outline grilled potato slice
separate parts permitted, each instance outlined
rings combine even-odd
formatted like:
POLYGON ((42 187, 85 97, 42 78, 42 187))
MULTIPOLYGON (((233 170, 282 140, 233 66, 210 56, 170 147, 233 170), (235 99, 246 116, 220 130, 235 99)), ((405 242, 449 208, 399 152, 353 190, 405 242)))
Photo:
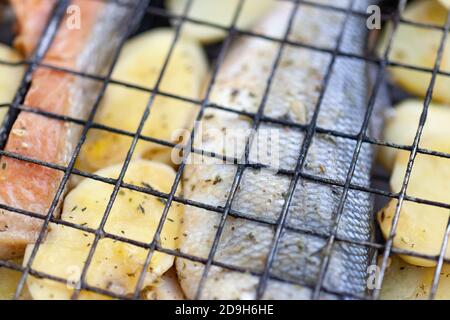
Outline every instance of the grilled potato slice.
MULTIPOLYGON (((404 63, 418 67, 427 68, 433 68, 435 63, 442 36, 442 31, 405 24, 400 24, 393 41, 392 49, 390 53, 390 60, 399 63, 404 63)), ((404 17, 409 20, 422 23, 438 25, 444 25, 447 17, 447 12, 438 1, 415 1, 404 11, 404 17)), ((390 70, 393 81, 406 90, 415 95, 420 96, 424 96, 430 84, 431 76, 430 72, 421 72, 409 69, 398 67, 391 67, 390 70)), ((450 103, 450 77, 438 76, 434 90, 433 97, 437 102, 450 103)), ((444 71, 450 71, 450 45, 447 43, 440 69, 444 71)), ((391 32, 392 26, 388 25, 385 34, 384 41, 381 42, 380 52, 384 53, 387 43, 388 36, 391 32)))
MULTIPOLYGON (((202 21, 217 24, 221 26, 227 27, 231 25, 234 15, 240 0, 195 0, 188 14, 188 17, 202 21)), ((242 10, 237 24, 238 28, 247 29, 257 22, 261 17, 271 9, 275 2, 274 0, 247 0, 242 10)), ((186 22, 183 27, 183 33, 204 43, 209 43, 222 40, 226 35, 225 31, 215 28, 199 24, 186 22)), ((186 0, 167 0, 166 4, 170 11, 177 15, 182 15, 186 4, 186 0)))
MULTIPOLYGON (((412 145, 418 128, 420 117, 423 111, 424 107, 423 101, 417 100, 407 100, 398 105, 395 109, 390 110, 386 118, 383 141, 403 145, 412 145)), ((450 137, 450 107, 445 105, 435 104, 430 104, 429 111, 420 146, 423 148, 430 149, 434 146, 428 143, 434 141, 433 137, 450 137)), ((379 149, 378 158, 387 170, 392 170, 394 165, 396 156, 399 151, 393 148, 383 147, 379 149)), ((435 146, 439 148, 432 150, 445 152, 446 146, 435 146)))
MULTIPOLYGON (((391 263, 386 273, 381 291, 381 296, 379 297, 383 300, 425 300, 429 299, 435 268, 428 268, 410 265, 408 264, 398 257, 395 256, 391 258, 391 263)), ((436 296, 436 299, 441 300, 450 300, 450 265, 444 265, 439 281, 439 285, 436 296)))
MULTIPOLYGON (((397 231, 394 240, 394 246, 403 249, 423 254, 435 255, 439 254, 448 220, 449 214, 448 210, 438 207, 413 202, 405 201, 401 211, 397 231)), ((407 191, 408 196, 446 203, 450 203, 450 159, 434 156, 418 154, 415 162, 407 191)), ((409 159, 410 153, 403 151, 398 153, 391 181, 391 189, 395 192, 399 192, 402 185, 409 159)), ((390 233, 391 225, 395 212, 397 200, 392 200, 385 209, 380 211, 378 218, 383 234, 387 237, 390 233)), ((450 145, 446 137, 440 137, 434 137, 426 143, 434 149, 439 149, 450 153, 450 145)), ((403 259, 412 264, 420 266, 430 267, 435 266, 437 262, 404 255, 403 259)), ((446 256, 450 258, 450 245, 446 252, 446 256)))
POLYGON ((445 8, 450 9, 450 0, 439 0, 439 1, 445 8))
MULTIPOLYGON (((113 79, 148 88, 154 88, 174 37, 174 32, 169 29, 159 29, 142 34, 132 39, 125 45, 113 74, 113 79)), ((192 99, 199 99, 204 81, 207 74, 207 62, 202 48, 192 40, 182 38, 178 41, 163 78, 160 89, 164 92, 192 99)), ((150 97, 150 93, 112 84, 108 88, 95 120, 97 123, 132 132, 136 131, 150 97)), ((171 142, 177 142, 179 130, 191 128, 197 106, 186 102, 158 95, 153 103, 150 116, 146 122, 142 134, 151 137, 171 142)), ((131 144, 132 138, 105 131, 91 130, 81 152, 77 166, 82 170, 92 172, 110 165, 123 162, 131 144)), ((164 147, 140 140, 133 155, 138 158, 149 153, 159 153, 164 147)))
MULTIPOLYGON (((11 103, 16 91, 19 86, 22 77, 24 72, 24 66, 17 66, 1 65, 0 63, 0 105, 5 104, 11 103)), ((13 49, 7 46, 0 44, 0 60, 8 62, 19 62, 21 59, 20 55, 13 49)), ((0 125, 1 125, 7 112, 8 108, 4 107, 0 107, 0 125)))
MULTIPOLYGON (((46 239, 40 248, 33 264, 33 269, 69 280, 68 284, 58 283, 47 279, 29 278, 27 283, 33 299, 67 299, 71 296, 73 285, 78 280, 86 258, 93 241, 93 235, 65 226, 52 224, 46 239)), ((141 270, 147 254, 147 250, 130 244, 106 238, 100 240, 86 277, 87 284, 123 295, 133 293, 141 270)), ((151 242, 161 217, 165 202, 156 197, 122 188, 116 199, 105 227, 106 232, 129 239, 146 243, 151 242)), ((114 186, 100 182, 86 179, 69 193, 64 202, 62 219, 80 225, 92 228, 98 228, 114 186)), ((131 163, 125 177, 125 182, 140 186, 150 187, 161 192, 169 193, 175 176, 174 170, 166 165, 143 160, 139 160, 131 163)), ((161 234, 161 244, 164 248, 176 249, 183 209, 180 204, 173 204, 161 234)), ((172 267, 175 257, 155 251, 146 275, 144 287, 156 286, 161 276, 172 267)), ((101 177, 118 178, 121 166, 114 166, 97 172, 101 177)), ((80 299, 100 299, 105 297, 90 292, 82 291, 80 299)), ((33 246, 28 246, 24 260, 27 261, 33 246)))
POLYGON ((16 289, 21 276, 21 273, 11 269, 5 268, 0 267, 0 300, 9 300, 13 298, 16 289))

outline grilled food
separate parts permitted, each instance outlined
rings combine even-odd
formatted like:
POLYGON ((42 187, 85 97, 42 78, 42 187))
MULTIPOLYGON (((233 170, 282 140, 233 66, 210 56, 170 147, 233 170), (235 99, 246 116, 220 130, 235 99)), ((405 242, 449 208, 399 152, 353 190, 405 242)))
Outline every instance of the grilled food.
MULTIPOLYGON (((174 39, 175 33, 169 29, 159 29, 142 34, 128 41, 124 47, 113 75, 113 79, 147 88, 152 89, 155 85, 169 51, 170 46, 174 39)), ((207 62, 202 49, 196 42, 181 38, 177 43, 160 87, 161 91, 191 99, 200 99, 201 90, 207 73, 207 62)), ((150 97, 150 93, 117 85, 110 85, 106 93, 96 117, 95 121, 101 124, 131 132, 136 132, 150 97)), ((197 106, 177 99, 169 98, 158 95, 153 103, 150 116, 145 125, 142 134, 146 136, 176 143, 181 130, 190 128, 197 106)), ((77 167, 83 170, 92 172, 111 165, 123 162, 131 145, 132 138, 124 135, 119 135, 106 131, 92 130, 89 134, 81 152, 77 167)), ((134 152, 134 157, 141 157, 148 154, 153 159, 155 154, 167 152, 169 157, 166 161, 170 163, 170 153, 161 145, 140 141, 134 152)))
MULTIPOLYGON (((403 205, 400 215, 398 226, 394 240, 394 246, 403 249, 423 254, 438 255, 441 249, 447 224, 449 213, 447 209, 429 205, 406 201, 403 205)), ((415 161, 407 191, 408 196, 444 203, 450 203, 450 190, 448 182, 450 178, 450 159, 429 155, 419 154, 415 161)), ((402 186, 409 160, 410 153, 406 151, 398 152, 391 180, 391 189, 395 192, 399 192, 402 186)), ((378 219, 385 238, 389 236, 397 204, 397 200, 393 198, 386 208, 380 211, 378 219)), ((446 136, 434 136, 430 140, 424 139, 424 143, 432 150, 440 150, 450 154, 450 144, 446 136)), ((415 265, 428 267, 436 265, 436 261, 409 256, 401 256, 408 262, 415 265)), ((447 251, 446 257, 450 257, 450 246, 447 251)))
MULTIPOLYGON (((278 67, 264 112, 266 116, 307 124, 311 120, 331 57, 324 53, 286 46, 278 67)), ((220 72, 210 101, 238 110, 257 113, 269 73, 280 45, 264 40, 244 37, 229 54, 220 72)), ((316 285, 327 238, 286 230, 282 233, 278 252, 274 259, 271 274, 285 279, 304 282, 306 286, 286 284, 275 280, 269 280, 264 299, 310 299, 311 291, 306 287, 316 285)), ((367 102, 368 86, 365 63, 359 61, 338 57, 322 104, 318 122, 320 126, 345 132, 359 132, 367 102)), ((228 217, 213 261, 262 272, 274 237, 274 228, 242 219, 228 217)), ((268 169, 246 169, 232 205, 232 210, 277 223, 289 188, 289 178, 268 169)), ((287 226, 326 235, 331 232, 335 213, 342 189, 301 179, 296 188, 287 219, 287 226)), ((215 206, 225 207, 237 167, 192 154, 186 169, 184 193, 187 198, 215 206)), ((204 116, 200 132, 195 145, 208 152, 240 159, 251 122, 248 118, 232 113, 209 109, 204 116), (225 148, 224 140, 233 144, 233 150, 225 148)), ((275 168, 294 169, 299 156, 304 134, 301 130, 262 123, 255 140, 256 148, 251 148, 250 160, 261 162, 275 168), (259 153, 263 149, 272 151, 259 153)), ((366 290, 366 268, 369 258, 369 249, 337 241, 333 248, 329 267, 323 287, 342 292, 361 294, 366 290)), ((316 134, 307 156, 304 170, 310 174, 344 181, 355 145, 349 140, 316 134)), ((333 12, 301 5, 289 38, 294 40, 334 48, 340 31, 338 27, 346 18, 333 12)), ((181 251, 187 254, 207 258, 222 215, 190 206, 186 208, 181 241, 181 251)), ((212 266, 203 287, 201 299, 252 299, 260 277, 212 266)), ((337 235, 368 241, 371 235, 371 201, 369 195, 350 190, 337 235)), ((177 258, 177 268, 182 287, 188 298, 195 297, 204 268, 203 264, 177 258)), ((293 8, 291 3, 279 3, 254 31, 261 33, 271 32, 283 36, 289 16, 293 8)), ((362 53, 366 34, 360 20, 350 19, 343 49, 362 53)), ((363 146, 353 182, 362 185, 368 185, 371 160, 371 149, 363 146)), ((330 1, 326 3, 344 7, 347 1, 330 1)), ((365 1, 357 1, 358 5, 367 8, 365 1)), ((332 294, 321 298, 335 298, 332 294)))
MULTIPOLYGON (((133 245, 110 239, 103 239, 99 242, 87 275, 87 281, 90 285, 122 295, 133 294, 148 251, 133 245)), ((76 282, 78 280, 93 241, 94 235, 60 225, 51 225, 47 238, 40 248, 33 264, 33 269, 76 282)), ((165 203, 162 199, 134 191, 122 188, 116 199, 105 227, 105 232, 143 243, 150 243, 159 224, 165 203)), ((82 226, 97 229, 104 214, 113 189, 113 185, 91 180, 85 179, 73 190, 65 198, 61 219, 82 226)), ((125 183, 169 193, 175 176, 174 170, 166 165, 140 160, 131 163, 125 176, 125 183)), ((70 286, 49 280, 28 277, 28 286, 33 299, 69 299, 72 291, 70 286)), ((171 208, 161 234, 161 245, 167 249, 176 250, 183 209, 180 204, 174 204, 171 208)), ((144 287, 158 287, 161 276, 173 266, 174 256, 155 252, 145 278, 144 287)), ((99 176, 116 179, 119 175, 122 166, 118 165, 98 171, 99 176)), ((104 298, 97 294, 83 291, 80 297, 86 299, 104 298)), ((30 245, 25 256, 25 263, 33 247, 30 245)))
POLYGON ((49 17, 55 5, 56 1, 54 0, 10 0, 13 6, 16 17, 18 30, 18 35, 15 40, 15 46, 27 56, 31 56, 46 25, 49 17))
MULTIPOLYGON (((417 100, 405 100, 393 109, 389 110, 386 117, 383 139, 386 142, 409 146, 413 144, 416 133, 418 129, 420 117, 424 109, 424 105, 423 101, 417 100)), ((450 106, 433 103, 429 106, 427 119, 422 136, 420 147, 429 149, 433 147, 437 148, 446 146, 434 145, 432 146, 427 143, 433 143, 434 137, 450 137, 450 128, 448 125, 450 122, 450 106)), ((385 147, 379 148, 379 161, 390 171, 393 169, 398 151, 397 149, 385 147)), ((435 151, 445 152, 445 150, 439 149, 432 149, 435 151)))
POLYGON ((442 5, 448 9, 450 9, 450 0, 439 0, 439 1, 442 5))
MULTIPOLYGON (((226 1, 218 0, 197 0, 193 2, 187 15, 189 18, 196 19, 203 22, 212 23, 226 28, 230 26, 239 3, 239 0, 230 0, 226 1)), ((237 27, 243 29, 248 29, 253 25, 274 6, 275 0, 247 0, 244 4, 238 20, 237 27)), ((209 43, 223 39, 227 33, 226 31, 204 25, 191 22, 186 22, 183 26, 183 34, 198 40, 204 43, 209 43)), ((167 0, 166 3, 170 11, 177 15, 183 15, 187 2, 186 0, 167 0)))
MULTIPOLYGON (((24 67, 19 65, 0 65, 0 74, 2 75, 0 78, 0 105, 7 104, 11 103, 15 93, 20 83, 24 71, 24 67)), ((21 58, 19 54, 14 50, 4 45, 0 45, 0 60, 7 62, 15 63, 20 62, 21 58)), ((8 108, 4 107, 0 107, 0 125, 2 124, 5 116, 7 112, 8 108)))
MULTIPOLYGON (((435 271, 435 268, 429 268, 414 266, 408 264, 398 257, 394 256, 391 260, 389 268, 387 269, 381 292, 380 298, 386 300, 428 300, 430 295, 431 287, 435 271)), ((450 300, 450 265, 444 265, 440 276, 438 289, 436 295, 437 300, 450 300)))
POLYGON ((146 292, 143 295, 146 299, 151 300, 184 300, 184 296, 181 288, 179 284, 175 269, 172 268, 164 274, 158 284, 151 288, 146 292))
MULTIPOLYGON (((5 268, 0 267, 0 300, 8 300, 13 298, 16 288, 21 276, 21 273, 17 271, 11 269, 5 268)), ((16 263, 20 265, 20 262, 16 263)))
MULTIPOLYGON (((389 58, 391 61, 411 65, 415 67, 433 69, 435 63, 440 43, 441 43, 443 33, 439 30, 414 26, 406 24, 400 24, 393 41, 391 52, 389 58)), ((407 7, 403 15, 404 18, 418 23, 422 23, 440 26, 444 25, 447 18, 448 11, 436 1, 416 1, 407 7)), ((389 70, 393 81, 401 87, 411 93, 418 96, 425 96, 431 80, 431 73, 412 70, 400 67, 391 67, 389 70)), ((437 102, 446 103, 450 103, 450 96, 448 88, 450 87, 450 77, 446 76, 438 76, 433 93, 433 99, 437 102)), ((450 72, 450 45, 446 45, 440 70, 450 72)), ((389 24, 385 32, 385 40, 381 42, 381 51, 383 54, 392 28, 389 24)))
MULTIPOLYGON (((82 28, 67 28, 70 16, 66 16, 44 61, 46 63, 79 71, 102 75, 111 62, 111 53, 116 50, 130 20, 133 16, 133 8, 95 1, 75 0, 71 3, 79 7, 82 15, 82 28)), ((61 165, 67 165, 78 142, 81 130, 80 126, 32 113, 21 112, 13 125, 5 150, 24 156, 61 165)), ((31 87, 25 99, 25 105, 43 111, 85 119, 93 106, 100 88, 100 82, 77 77, 71 74, 39 67, 33 74, 31 87)), ((43 215, 47 214, 61 180, 62 172, 27 162, 5 157, 0 159, 0 203, 20 209, 28 210, 43 215)), ((41 225, 41 220, 19 215, 5 210, 0 210, 0 258, 8 258, 22 255, 26 245, 35 240, 41 225)), ((48 0, 24 1, 13 2, 19 18, 46 20, 46 15, 35 14, 35 8, 48 0), (29 11, 23 17, 19 12, 29 11)), ((36 43, 35 37, 24 33, 24 43, 36 43)), ((22 26, 33 23, 28 21, 20 21, 22 26)), ((30 29, 23 27, 23 32, 30 29)), ((40 25, 46 23, 35 21, 40 25)))

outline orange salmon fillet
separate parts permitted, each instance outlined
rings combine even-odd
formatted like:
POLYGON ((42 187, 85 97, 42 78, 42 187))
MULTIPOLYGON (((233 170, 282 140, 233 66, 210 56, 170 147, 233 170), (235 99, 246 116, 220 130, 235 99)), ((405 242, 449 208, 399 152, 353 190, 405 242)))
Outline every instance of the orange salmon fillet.
MULTIPOLYGON (((63 173, 46 167, 2 156, 0 163, 0 203, 43 215, 47 214, 59 186, 63 173)), ((71 132, 68 124, 58 120, 31 113, 21 112, 16 120, 9 137, 5 150, 38 160, 64 165, 68 164, 74 145, 68 147, 71 132)), ((82 16, 82 27, 78 29, 68 28, 66 23, 70 16, 66 16, 49 50, 44 59, 43 63, 74 69, 101 12, 104 4, 96 1, 73 0, 72 4, 80 6, 82 16)), ((75 75, 43 68, 38 68, 33 74, 31 87, 26 97, 24 105, 56 114, 65 115, 71 114, 71 91, 76 80, 75 75)), ((0 209, 0 257, 5 259, 21 256, 27 244, 34 242, 42 225, 42 220, 28 217, 0 209)), ((18 15, 20 30, 16 43, 28 54, 33 50, 45 24, 53 2, 48 0, 14 0, 12 2, 18 15)))
POLYGON ((15 47, 19 50, 26 56, 30 56, 35 48, 40 37, 46 25, 49 16, 57 0, 10 0, 17 18, 17 31, 18 35, 15 40, 15 47))

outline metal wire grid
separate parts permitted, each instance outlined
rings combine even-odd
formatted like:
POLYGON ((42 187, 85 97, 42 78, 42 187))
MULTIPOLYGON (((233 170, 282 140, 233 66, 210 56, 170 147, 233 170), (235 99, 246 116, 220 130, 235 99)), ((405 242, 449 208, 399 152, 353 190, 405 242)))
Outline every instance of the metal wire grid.
MULTIPOLYGON (((450 209, 450 204, 412 197, 406 194, 409 180, 417 154, 425 154, 450 159, 450 154, 419 148, 420 139, 426 119, 437 75, 450 76, 450 73, 439 70, 450 24, 450 17, 444 27, 409 21, 401 17, 407 1, 401 0, 393 15, 382 16, 384 20, 391 20, 394 26, 389 38, 389 44, 382 59, 342 52, 339 45, 342 39, 342 31, 335 49, 330 49, 299 42, 293 42, 288 39, 290 27, 300 6, 311 6, 364 18, 368 14, 348 8, 340 8, 311 1, 295 0, 295 7, 291 14, 286 32, 282 39, 238 29, 236 24, 246 0, 241 0, 230 26, 226 27, 187 17, 193 0, 187 0, 183 15, 174 15, 164 10, 148 5, 148 0, 141 0, 136 8, 136 18, 128 27, 128 35, 122 39, 120 48, 133 32, 144 15, 159 16, 178 21, 174 39, 166 58, 159 78, 154 88, 142 87, 111 79, 111 74, 118 57, 119 51, 114 54, 114 63, 105 77, 75 71, 44 64, 42 59, 49 47, 70 1, 61 0, 54 12, 33 58, 19 63, 0 61, 4 65, 25 65, 29 68, 13 103, 0 107, 9 107, 11 116, 20 112, 32 112, 54 119, 71 122, 83 126, 83 133, 69 164, 65 166, 44 162, 1 150, 0 155, 37 164, 64 172, 63 179, 50 209, 46 216, 0 204, 0 208, 31 217, 41 219, 44 223, 35 247, 26 266, 22 267, 7 261, 0 261, 0 266, 22 272, 22 276, 13 299, 19 298, 28 275, 40 277, 63 283, 68 281, 31 268, 49 222, 70 227, 95 235, 95 239, 72 298, 76 299, 82 289, 121 299, 139 298, 146 270, 155 251, 164 253, 202 263, 206 265, 197 293, 197 298, 201 298, 201 290, 212 265, 261 277, 255 297, 261 298, 269 279, 307 286, 304 282, 287 280, 273 275, 270 272, 282 229, 311 234, 327 239, 327 253, 323 259, 318 280, 313 290, 313 298, 318 298, 321 292, 327 292, 344 298, 375 299, 379 298, 379 291, 375 291, 370 295, 360 296, 329 290, 322 287, 333 245, 337 240, 377 250, 384 251, 381 266, 380 282, 382 283, 390 254, 396 253, 438 261, 430 298, 434 298, 436 292, 443 263, 450 261, 444 257, 450 231, 448 226, 440 255, 432 256, 394 248, 393 241, 402 204, 404 200, 450 209), (157 95, 201 105, 196 120, 201 120, 206 109, 213 108, 243 115, 252 119, 255 130, 264 122, 302 129, 306 134, 295 170, 280 170, 279 174, 290 176, 291 182, 279 221, 258 218, 236 211, 231 206, 244 171, 248 168, 265 168, 262 164, 248 162, 248 155, 252 137, 248 142, 243 162, 235 159, 238 168, 225 208, 215 207, 176 196, 175 192, 180 182, 190 152, 205 154, 202 150, 191 148, 186 149, 170 193, 166 194, 153 189, 140 187, 124 183, 123 179, 138 140, 152 142, 168 147, 181 148, 173 143, 142 135, 142 128, 150 113, 153 102, 157 95), (332 60, 323 83, 321 94, 311 124, 303 125, 284 120, 270 118, 263 115, 265 102, 283 50, 286 45, 330 53, 332 60), (256 37, 279 43, 280 48, 271 70, 263 100, 256 114, 238 111, 210 103, 209 96, 214 86, 216 77, 232 41, 238 34, 256 37), (432 78, 424 103, 424 107, 414 144, 410 146, 393 144, 368 137, 367 132, 376 97, 385 75, 386 68, 391 66, 432 73, 432 78), (227 31, 227 36, 222 46, 204 99, 200 100, 190 99, 162 91, 159 87, 184 22, 189 22, 227 31), (332 72, 332 65, 338 56, 362 60, 379 66, 375 84, 360 133, 355 135, 319 127, 317 121, 322 99, 332 72), (87 121, 41 111, 29 106, 21 105, 28 89, 31 73, 38 67, 53 69, 102 82, 102 89, 87 121), (108 238, 148 249, 148 255, 133 296, 123 296, 103 289, 90 286, 85 280, 86 273, 91 262, 98 242, 101 238, 108 238), (212 248, 207 260, 164 248, 159 243, 159 237, 170 207, 175 202, 201 208, 223 215, 212 248), (349 190, 361 191, 376 195, 399 200, 393 223, 392 232, 386 244, 360 241, 338 236, 336 232, 349 190), (223 227, 228 216, 268 225, 276 229, 275 237, 262 274, 251 269, 238 267, 215 261, 214 257, 223 227), (143 243, 105 232, 103 228, 120 187, 145 193, 167 200, 155 237, 151 243, 143 243), (322 184, 342 187, 344 191, 341 197, 332 233, 313 232, 284 225, 295 187, 300 178, 322 184), (115 185, 99 229, 93 229, 56 219, 53 215, 71 174, 115 185), (353 185, 352 180, 362 143, 410 151, 411 155, 402 190, 398 194, 367 186, 353 185), (133 141, 118 179, 109 179, 74 169, 74 164, 89 129, 98 129, 131 137, 133 141), (137 132, 130 132, 94 123, 94 115, 109 83, 152 93, 137 132), (304 173, 302 169, 309 146, 315 133, 327 134, 356 141, 356 146, 345 183, 304 173), (399 23, 443 31, 443 35, 434 69, 426 68, 389 61, 389 52, 399 23)), ((108 0, 119 5, 130 5, 124 1, 108 0)), ((224 155, 209 155, 224 160, 224 155)), ((194 140, 195 128, 191 134, 190 141, 194 140)), ((109 1, 105 0, 85 0, 90 1, 109 1)), ((345 30, 345 22, 341 30, 345 30)))

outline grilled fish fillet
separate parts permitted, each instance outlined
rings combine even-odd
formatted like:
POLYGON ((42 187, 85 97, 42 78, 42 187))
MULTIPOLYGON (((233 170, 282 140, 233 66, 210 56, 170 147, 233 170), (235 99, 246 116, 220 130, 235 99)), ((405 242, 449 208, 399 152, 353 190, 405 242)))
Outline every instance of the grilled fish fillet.
MULTIPOLYGON (((73 0, 71 4, 78 7, 81 14, 80 29, 69 13, 62 22, 55 38, 44 59, 44 63, 83 72, 102 74, 111 63, 111 53, 118 49, 121 37, 125 35, 127 24, 132 18, 135 10, 131 7, 125 7, 98 1, 73 0)), ((6 145, 5 150, 35 159, 61 165, 67 165, 79 140, 82 127, 28 112, 21 112, 15 122, 6 145)), ((32 76, 32 83, 24 103, 28 107, 61 115, 65 115, 81 119, 85 119, 93 106, 100 89, 100 83, 63 72, 38 67, 32 76)), ((6 205, 43 215, 47 213, 61 181, 63 173, 49 168, 2 156, 0 163, 0 203, 6 205)), ((26 245, 35 241, 43 221, 0 209, 0 258, 9 258, 22 255, 26 245)), ((33 1, 13 1, 15 8, 19 14, 18 18, 45 20, 47 15, 35 14, 35 6, 40 7, 49 0, 33 1)), ((37 33, 24 35, 24 44, 27 48, 35 44, 37 33)), ((45 25, 41 22, 21 21, 19 25, 45 25)), ((23 32, 29 29, 24 27, 23 32)))
MULTIPOLYGON (((327 240, 332 228, 342 189, 301 179, 295 190, 287 219, 287 228, 282 232, 279 248, 270 271, 270 278, 263 299, 309 299, 316 283, 327 240)), ((280 216, 291 178, 276 172, 278 168, 294 170, 306 134, 298 129, 263 123, 259 129, 250 152, 250 161, 269 165, 276 170, 246 168, 231 209, 254 218, 275 223, 280 216)), ((331 61, 331 54, 287 45, 276 72, 264 111, 265 116, 307 124, 311 121, 327 69, 331 61)), ((268 77, 280 45, 261 39, 242 37, 226 58, 212 93, 211 102, 237 110, 256 113, 259 108, 268 77)), ((353 134, 360 130, 368 100, 369 86, 365 62, 338 56, 320 109, 318 126, 353 134)), ((364 21, 356 17, 346 18, 344 14, 300 4, 288 39, 331 49, 335 48, 344 21, 348 20, 340 50, 363 54, 367 32, 364 21)), ((262 273, 274 238, 275 227, 235 217, 228 217, 213 261, 262 273)), ((225 207, 236 171, 236 166, 191 153, 184 177, 184 193, 186 198, 213 206, 225 207)), ((207 109, 194 144, 196 148, 233 158, 241 158, 247 135, 243 133, 253 125, 246 117, 216 109, 207 109)), ((323 286, 328 290, 321 298, 336 299, 336 293, 363 294, 366 289, 366 271, 370 258, 370 251, 364 247, 337 241, 334 246, 323 286)), ((354 141, 316 133, 306 159, 304 173, 345 182, 355 145, 354 141)), ((186 205, 180 250, 185 254, 207 259, 221 218, 220 214, 186 205)), ((201 299, 255 299, 259 277, 212 265, 201 291, 201 299)), ((337 235, 361 241, 368 241, 372 235, 371 200, 368 194, 350 190, 337 235)), ((178 258, 176 265, 183 290, 188 298, 195 298, 204 269, 204 264, 178 258)), ((254 31, 282 38, 294 4, 281 2, 254 31)), ((369 186, 372 155, 370 147, 363 146, 352 183, 369 186)), ((321 3, 347 8, 348 1, 321 0, 321 3)), ((366 11, 368 2, 355 0, 353 4, 366 11)))
POLYGON ((56 2, 55 0, 49 0, 45 1, 39 0, 10 0, 14 8, 17 22, 18 34, 14 42, 16 48, 22 51, 27 56, 31 55, 46 25, 49 16, 53 9, 56 2))

